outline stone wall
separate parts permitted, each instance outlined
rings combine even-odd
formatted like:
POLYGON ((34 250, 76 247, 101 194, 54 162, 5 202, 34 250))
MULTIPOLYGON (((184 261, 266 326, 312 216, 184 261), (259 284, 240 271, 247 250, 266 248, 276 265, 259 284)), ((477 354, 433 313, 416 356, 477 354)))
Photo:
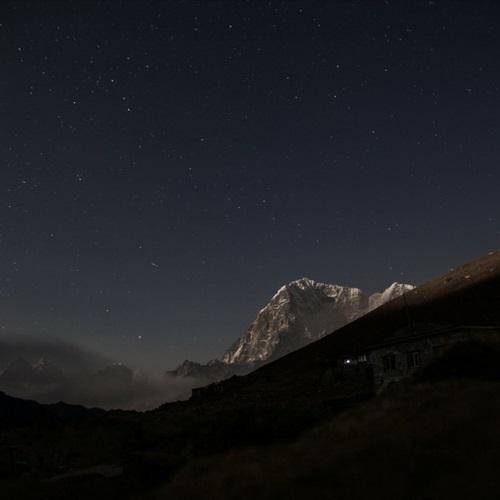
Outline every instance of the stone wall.
POLYGON ((462 327, 440 332, 430 333, 426 335, 411 337, 406 340, 399 339, 393 343, 388 343, 367 353, 368 362, 372 367, 375 387, 377 392, 382 392, 390 383, 398 382, 410 376, 417 370, 425 366, 438 357, 448 348, 456 343, 474 339, 489 338, 493 335, 499 335, 499 329, 462 327))

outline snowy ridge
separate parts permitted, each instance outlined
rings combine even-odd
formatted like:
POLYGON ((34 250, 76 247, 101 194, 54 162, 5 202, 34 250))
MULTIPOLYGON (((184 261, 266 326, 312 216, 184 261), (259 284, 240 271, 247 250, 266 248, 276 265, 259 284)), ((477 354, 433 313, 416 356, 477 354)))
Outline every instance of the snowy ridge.
POLYGON ((415 288, 413 285, 405 284, 395 282, 382 292, 373 294, 369 297, 368 310, 372 310, 389 301, 415 288))

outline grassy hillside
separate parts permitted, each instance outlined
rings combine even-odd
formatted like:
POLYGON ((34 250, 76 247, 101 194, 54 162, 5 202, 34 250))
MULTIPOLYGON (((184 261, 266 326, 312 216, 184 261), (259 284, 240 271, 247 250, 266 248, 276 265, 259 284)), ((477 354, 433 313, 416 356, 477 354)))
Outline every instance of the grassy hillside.
POLYGON ((171 483, 155 492, 153 499, 180 499, 205 498, 214 500, 271 499, 403 499, 497 499, 500 493, 500 427, 497 422, 500 411, 500 381, 479 377, 417 383, 409 388, 401 386, 398 392, 374 399, 342 414, 291 443, 271 446, 241 448, 224 454, 192 462, 175 476, 171 483))

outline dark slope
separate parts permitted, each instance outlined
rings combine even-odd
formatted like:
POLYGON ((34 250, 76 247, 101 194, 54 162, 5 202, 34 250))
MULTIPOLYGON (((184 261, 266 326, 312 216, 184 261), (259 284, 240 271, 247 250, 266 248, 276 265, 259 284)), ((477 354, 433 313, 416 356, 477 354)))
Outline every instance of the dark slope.
POLYGON ((61 402, 53 404, 41 404, 34 401, 22 399, 10 396, 0 391, 0 426, 3 428, 30 425, 50 425, 63 423, 102 416, 107 413, 103 410, 95 408, 90 409, 77 405, 71 405, 61 402))
POLYGON ((299 376, 327 360, 378 343, 389 337, 402 328, 428 324, 445 325, 481 325, 500 326, 500 251, 496 250, 485 256, 452 270, 446 274, 430 281, 378 308, 364 316, 316 342, 263 367, 253 376, 271 376, 290 377, 299 376))
POLYGON ((499 498, 500 480, 498 469, 500 462, 500 435, 497 418, 500 408, 500 382, 464 380, 412 385, 404 392, 373 399, 350 410, 291 442, 265 446, 234 449, 222 454, 193 461, 175 475, 172 481, 150 497, 156 500, 207 498, 215 500, 275 499, 354 500, 421 499, 460 500, 495 500, 499 498))
POLYGON ((176 474, 171 482, 150 498, 158 499, 175 498, 180 500, 200 497, 223 500, 255 498, 334 499, 341 500, 403 498, 410 500, 433 499, 499 499, 500 430, 498 424, 500 405, 500 343, 498 337, 459 343, 418 373, 412 381, 348 410, 292 441, 233 449, 227 452, 194 460, 176 474))

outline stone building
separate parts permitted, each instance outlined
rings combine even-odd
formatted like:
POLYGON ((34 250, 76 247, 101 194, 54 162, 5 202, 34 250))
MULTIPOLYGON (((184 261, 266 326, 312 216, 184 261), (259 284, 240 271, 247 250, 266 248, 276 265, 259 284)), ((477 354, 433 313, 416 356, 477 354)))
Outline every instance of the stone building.
POLYGON ((474 326, 442 326, 432 325, 418 326, 410 325, 395 333, 378 344, 370 346, 357 353, 342 357, 339 361, 339 369, 344 377, 364 375, 368 374, 372 377, 375 391, 381 392, 391 384, 409 377, 419 369, 427 365, 454 344, 474 339, 486 339, 495 336, 500 337, 500 328, 496 327, 474 326))
MULTIPOLYGON (((375 344, 360 347, 356 350, 332 357, 328 365, 319 368, 319 378, 315 378, 319 390, 325 397, 337 402, 342 398, 383 392, 390 385, 410 377, 418 370, 424 367, 436 359, 449 348, 459 342, 496 338, 500 339, 500 327, 492 326, 450 326, 425 324, 421 325, 412 324, 396 331, 375 344)), ((240 395, 245 386, 244 377, 234 376, 228 379, 192 390, 192 400, 202 401, 207 398, 218 399, 231 392, 240 395)), ((295 394, 309 390, 308 382, 303 377, 304 387, 293 385, 290 390, 295 394)), ((269 374, 261 373, 260 383, 274 384, 269 374)), ((257 388, 262 386, 256 383, 257 388)))

